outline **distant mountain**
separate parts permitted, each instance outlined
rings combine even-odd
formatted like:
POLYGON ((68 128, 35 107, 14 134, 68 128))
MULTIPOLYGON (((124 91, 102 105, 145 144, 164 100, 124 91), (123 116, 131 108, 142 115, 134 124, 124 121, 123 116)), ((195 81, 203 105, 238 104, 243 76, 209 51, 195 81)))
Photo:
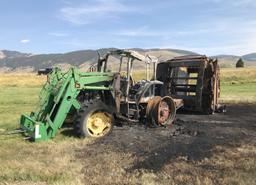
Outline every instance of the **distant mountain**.
POLYGON ((256 61, 256 53, 249 53, 251 54, 241 55, 243 56, 231 55, 221 55, 213 56, 219 58, 219 59, 223 59, 226 58, 224 59, 234 60, 238 60, 240 58, 244 59, 242 60, 251 61, 256 61))
MULTIPOLYGON (((65 53, 41 54, 22 53, 17 51, 0 50, 0 71, 11 71, 15 70, 30 71, 35 71, 41 68, 43 68, 55 66, 59 66, 63 68, 68 68, 72 65, 83 69, 87 69, 92 64, 97 62, 98 58, 98 52, 102 56, 111 50, 113 50, 116 48, 102 48, 104 49, 92 50, 84 50, 76 51, 65 53)), ((196 54, 198 54, 193 52, 185 50, 171 49, 161 49, 157 48, 149 49, 133 48, 131 49, 143 54, 147 54, 152 55, 158 57, 160 61, 163 61, 178 56, 196 54)), ((218 58, 219 62, 222 67, 234 67, 237 60, 241 57, 245 61, 246 65, 256 65, 256 53, 252 53, 243 56, 227 55, 221 55, 213 56, 213 58, 218 58)), ((141 67, 144 65, 142 62, 141 67)))
POLYGON ((32 54, 27 53, 23 53, 16 51, 2 50, 0 50, 0 59, 9 58, 9 59, 11 58, 26 57, 30 56, 32 54))
MULTIPOLYGON (((31 67, 35 70, 39 69, 40 68, 51 67, 55 65, 71 65, 78 66, 86 62, 92 63, 97 61, 98 56, 97 51, 91 50, 86 50, 70 52, 62 54, 45 54, 33 55, 24 53, 20 53, 15 51, 10 51, 6 52, 5 50, 1 52, 6 56, 1 58, 0 61, 0 67, 3 67, 11 69, 31 67)), ((100 52, 108 52, 104 49, 100 50, 98 51, 100 52)))
POLYGON ((246 66, 256 66, 256 53, 250 53, 252 54, 242 55, 244 56, 230 55, 222 55, 212 56, 212 58, 218 58, 218 60, 220 64, 221 67, 235 67, 236 62, 241 58, 244 60, 246 66))
POLYGON ((243 54, 242 59, 249 61, 256 61, 256 53, 249 53, 251 54, 244 55, 243 54))
POLYGON ((241 58, 239 57, 241 56, 233 55, 219 55, 215 56, 212 57, 216 58, 220 58, 218 59, 224 58, 232 60, 237 59, 241 58))
MULTIPOLYGON (((71 65, 80 67, 87 68, 98 60, 98 52, 102 56, 111 50, 113 50, 116 48, 102 48, 104 49, 92 50, 83 50, 70 52, 66 53, 44 54, 33 55, 26 53, 22 53, 15 51, 10 51, 4 50, 0 51, 0 68, 7 70, 14 70, 21 69, 23 70, 27 68, 34 70, 38 70, 39 68, 43 68, 55 66, 68 67, 71 65)), ((195 53, 189 51, 172 49, 146 49, 134 48, 132 49, 144 54, 148 54, 153 55, 157 57, 161 60, 165 60, 177 56, 195 54, 195 53)))

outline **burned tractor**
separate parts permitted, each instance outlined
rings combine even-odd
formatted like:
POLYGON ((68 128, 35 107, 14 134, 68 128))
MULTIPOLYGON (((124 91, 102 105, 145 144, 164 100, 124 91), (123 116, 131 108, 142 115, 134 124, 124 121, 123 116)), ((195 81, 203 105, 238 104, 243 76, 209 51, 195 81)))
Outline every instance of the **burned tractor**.
POLYGON ((204 113, 211 114, 224 108, 219 105, 220 87, 220 79, 219 77, 220 71, 217 59, 215 60, 208 58, 203 55, 192 55, 186 56, 176 57, 172 59, 165 62, 159 63, 157 69, 157 80, 164 82, 164 93, 176 99, 183 99, 183 109, 191 111, 196 111, 204 113))
POLYGON ((40 101, 37 110, 28 115, 22 114, 20 122, 21 128, 30 139, 34 141, 46 140, 54 137, 59 129, 68 118, 72 121, 75 133, 80 137, 101 137, 107 135, 112 129, 116 119, 121 119, 131 123, 138 122, 143 122, 149 126, 165 126, 172 123, 176 113, 176 105, 174 100, 169 96, 165 96, 163 90, 164 84, 160 81, 156 80, 156 71, 157 61, 149 56, 144 56, 136 52, 128 50, 115 50, 107 53, 103 58, 99 57, 97 65, 90 67, 90 72, 80 72, 77 68, 72 68, 67 72, 62 72, 59 68, 55 68, 47 77, 47 81, 40 94, 40 101), (153 64, 153 76, 151 80, 147 79, 135 83, 133 77, 133 70, 136 66, 135 63, 140 63, 148 69, 148 65, 153 64))

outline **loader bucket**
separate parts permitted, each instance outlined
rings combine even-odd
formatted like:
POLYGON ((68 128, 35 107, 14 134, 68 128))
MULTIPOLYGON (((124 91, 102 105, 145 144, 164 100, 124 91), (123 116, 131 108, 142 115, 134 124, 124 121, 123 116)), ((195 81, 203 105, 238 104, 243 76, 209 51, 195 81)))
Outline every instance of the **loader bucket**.
POLYGON ((45 126, 42 122, 37 122, 30 117, 26 115, 22 114, 21 116, 20 123, 21 129, 25 131, 25 135, 29 137, 30 137, 31 140, 35 141, 46 140, 48 139, 45 126))

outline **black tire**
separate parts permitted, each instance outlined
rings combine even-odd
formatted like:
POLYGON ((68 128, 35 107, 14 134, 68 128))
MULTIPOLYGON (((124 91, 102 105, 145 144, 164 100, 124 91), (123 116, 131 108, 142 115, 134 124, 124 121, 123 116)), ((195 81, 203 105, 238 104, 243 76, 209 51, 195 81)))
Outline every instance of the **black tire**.
POLYGON ((83 138, 86 137, 93 137, 97 138, 98 137, 102 137, 107 135, 110 134, 113 128, 114 121, 113 114, 109 107, 104 103, 100 101, 97 101, 93 102, 87 102, 83 104, 77 115, 76 121, 74 127, 75 134, 79 137, 83 138), (102 126, 96 126, 95 124, 95 120, 93 121, 89 120, 96 116, 96 118, 98 114, 100 117, 99 116, 96 124, 100 123, 102 126), (103 119, 102 118, 107 118, 103 122, 103 119), (98 132, 102 130, 102 134, 98 132), (101 124, 101 123, 104 123, 105 125, 101 124), (104 122, 106 120, 108 121, 104 122))

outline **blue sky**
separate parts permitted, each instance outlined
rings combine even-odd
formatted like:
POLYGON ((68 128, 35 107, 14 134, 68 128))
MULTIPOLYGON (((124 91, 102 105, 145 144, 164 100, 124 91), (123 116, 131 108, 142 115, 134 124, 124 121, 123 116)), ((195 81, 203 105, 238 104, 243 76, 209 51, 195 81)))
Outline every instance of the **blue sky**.
POLYGON ((151 0, 40 0, 1 0, 0 5, 0 13, 1 23, 0 30, 0 49, 16 50, 24 52, 39 53, 47 53, 66 52, 75 50, 103 48, 107 47, 130 48, 136 47, 143 48, 172 48, 189 50, 208 55, 223 54, 232 54, 241 55, 253 52, 256 52, 256 0, 250 0, 151 0))

